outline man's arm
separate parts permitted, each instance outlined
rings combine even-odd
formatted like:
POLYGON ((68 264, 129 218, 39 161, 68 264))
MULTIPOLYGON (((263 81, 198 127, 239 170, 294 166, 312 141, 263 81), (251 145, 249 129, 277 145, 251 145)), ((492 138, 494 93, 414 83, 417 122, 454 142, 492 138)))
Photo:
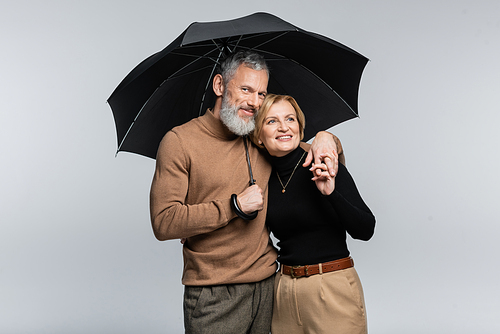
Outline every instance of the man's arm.
MULTIPOLYGON (((339 162, 345 165, 345 158, 342 146, 340 140, 334 135, 325 131, 319 131, 317 134, 313 142, 303 165, 305 167, 309 166, 313 161, 315 165, 319 165, 323 162, 325 163, 328 169, 330 176, 334 177, 338 170, 338 164, 339 162)), ((318 170, 317 176, 321 176, 321 171, 318 170)))
MULTIPOLYGON (((188 195, 189 177, 189 162, 176 134, 171 131, 163 139, 158 150, 156 161, 156 167, 150 193, 150 211, 153 230, 157 240, 163 240, 185 238, 210 232, 227 225, 230 220, 236 217, 230 206, 230 199, 224 200, 217 200, 189 205, 185 203, 188 195)), ((198 187, 204 187, 201 183, 198 187)), ((196 191, 194 188, 189 191, 196 191)))

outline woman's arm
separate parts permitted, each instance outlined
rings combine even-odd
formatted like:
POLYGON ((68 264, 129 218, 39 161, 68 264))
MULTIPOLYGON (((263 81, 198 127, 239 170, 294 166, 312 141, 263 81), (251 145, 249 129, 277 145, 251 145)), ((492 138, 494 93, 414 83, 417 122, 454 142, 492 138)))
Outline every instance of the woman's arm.
POLYGON ((353 179, 344 165, 340 164, 337 176, 333 179, 334 185, 334 190, 327 198, 334 208, 346 230, 352 238, 367 241, 373 236, 375 227, 375 218, 371 211, 361 197, 353 179))

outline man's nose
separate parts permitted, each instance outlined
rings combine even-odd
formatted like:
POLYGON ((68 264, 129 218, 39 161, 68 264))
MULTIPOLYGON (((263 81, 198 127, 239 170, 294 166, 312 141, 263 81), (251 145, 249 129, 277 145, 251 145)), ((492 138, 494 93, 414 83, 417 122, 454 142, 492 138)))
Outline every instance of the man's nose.
POLYGON ((254 93, 250 95, 248 99, 248 104, 250 107, 258 109, 259 105, 260 98, 258 93, 254 93))

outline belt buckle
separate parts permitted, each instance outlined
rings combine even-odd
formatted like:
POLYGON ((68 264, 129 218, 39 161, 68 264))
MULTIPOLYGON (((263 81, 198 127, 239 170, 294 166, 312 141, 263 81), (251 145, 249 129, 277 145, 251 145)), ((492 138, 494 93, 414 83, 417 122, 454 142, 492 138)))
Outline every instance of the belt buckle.
POLYGON ((300 266, 298 265, 294 265, 296 266, 291 266, 290 274, 292 278, 297 278, 302 276, 297 276, 294 274, 294 270, 295 268, 299 268, 300 266))
POLYGON ((291 266, 290 274, 292 278, 299 278, 305 276, 307 277, 308 275, 308 266, 294 265, 296 266, 291 266), (301 268, 299 267, 304 267, 304 275, 300 275, 298 276, 294 274, 294 269, 301 268))

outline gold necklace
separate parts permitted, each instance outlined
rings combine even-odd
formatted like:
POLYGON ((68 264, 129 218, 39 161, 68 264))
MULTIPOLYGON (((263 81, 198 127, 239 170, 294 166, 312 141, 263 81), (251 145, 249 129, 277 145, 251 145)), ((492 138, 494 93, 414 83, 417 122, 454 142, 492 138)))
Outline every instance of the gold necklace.
POLYGON ((305 151, 299 160, 297 164, 293 170, 286 184, 284 186, 277 171, 276 172, 279 181, 283 189, 282 188, 282 193, 285 193, 286 190, 285 190, 291 179, 294 173, 304 156, 306 152, 305 151))

